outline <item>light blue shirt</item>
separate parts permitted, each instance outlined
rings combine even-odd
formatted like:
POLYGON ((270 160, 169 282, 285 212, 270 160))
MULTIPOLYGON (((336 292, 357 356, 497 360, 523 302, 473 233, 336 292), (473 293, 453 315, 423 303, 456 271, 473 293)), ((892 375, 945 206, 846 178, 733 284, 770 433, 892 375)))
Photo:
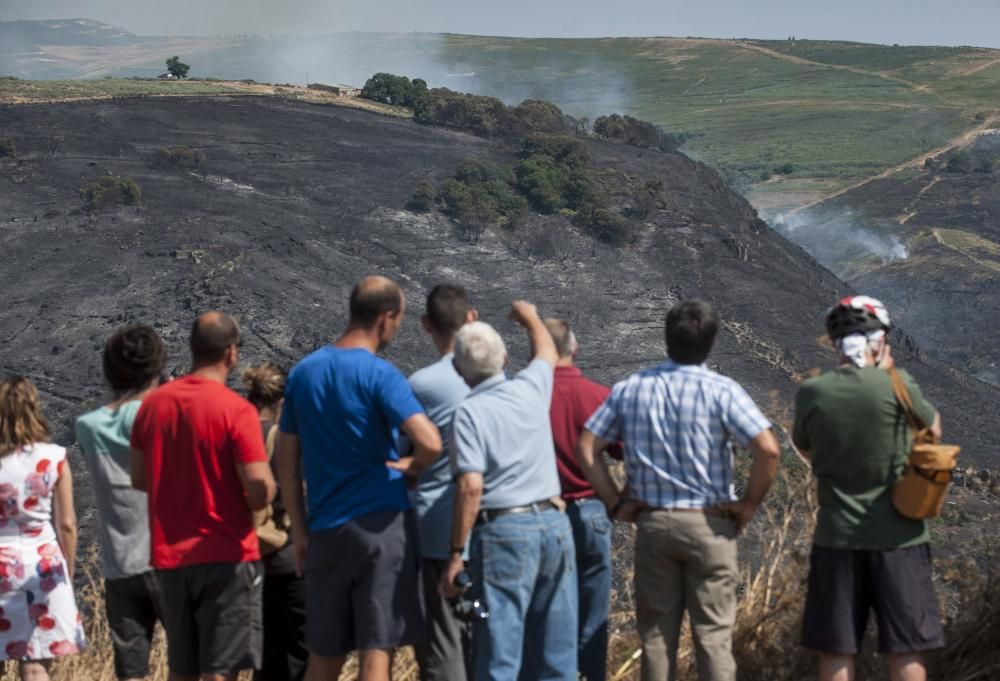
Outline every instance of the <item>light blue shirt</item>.
POLYGON ((482 473, 484 487, 480 508, 498 509, 524 505, 561 495, 549 415, 554 377, 554 368, 543 360, 534 360, 511 380, 499 374, 476 386, 456 410, 452 428, 450 456, 452 474, 456 477, 465 473, 482 473))
MULTIPOLYGON (((443 454, 437 461, 420 476, 418 487, 413 495, 419 531, 421 556, 430 559, 447 560, 450 556, 452 517, 455 487, 447 454, 443 454)), ((453 367, 453 354, 448 354, 436 362, 412 374, 409 379, 410 386, 430 419, 440 431, 444 452, 448 451, 452 420, 456 409, 469 393, 469 387, 453 367)))
POLYGON ((701 509, 736 500, 733 477, 732 440, 745 445, 771 425, 743 388, 733 380, 709 370, 703 365, 682 365, 670 361, 632 375, 614 386, 608 398, 589 419, 584 428, 604 440, 623 442, 625 467, 633 496, 651 506, 665 508, 701 509))

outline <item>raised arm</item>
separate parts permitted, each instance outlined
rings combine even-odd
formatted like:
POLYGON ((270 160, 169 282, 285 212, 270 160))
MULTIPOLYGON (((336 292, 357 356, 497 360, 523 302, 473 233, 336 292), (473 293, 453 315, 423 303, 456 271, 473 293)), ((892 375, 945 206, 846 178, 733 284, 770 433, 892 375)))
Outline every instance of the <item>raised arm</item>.
POLYGON ((540 359, 555 367, 558 360, 558 353, 551 335, 538 314, 536 306, 525 301, 519 300, 512 304, 510 318, 526 329, 528 334, 531 350, 532 360, 540 359))
POLYGON ((303 572, 308 545, 308 530, 304 497, 304 488, 301 471, 301 447, 298 435, 283 432, 279 434, 276 457, 278 479, 282 492, 282 501, 290 520, 296 561, 296 574, 301 577, 303 572))
POLYGON ((72 582, 74 573, 77 547, 77 520, 74 505, 71 470, 67 462, 61 470, 54 489, 54 517, 57 540, 66 562, 67 570, 67 578, 72 582))

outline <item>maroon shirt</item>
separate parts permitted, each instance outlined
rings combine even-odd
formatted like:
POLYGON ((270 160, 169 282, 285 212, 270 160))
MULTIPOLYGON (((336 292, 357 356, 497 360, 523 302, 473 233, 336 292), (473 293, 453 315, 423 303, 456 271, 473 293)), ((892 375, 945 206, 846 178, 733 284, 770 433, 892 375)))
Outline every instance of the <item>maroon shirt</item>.
MULTIPOLYGON (((560 480, 563 499, 574 500, 595 496, 595 492, 578 465, 575 450, 578 438, 587 420, 605 400, 610 392, 609 388, 584 377, 578 367, 559 367, 555 369, 554 386, 550 409, 551 426, 556 454, 557 469, 560 480)), ((607 454, 621 461, 622 453, 620 445, 616 444, 608 447, 607 454)))

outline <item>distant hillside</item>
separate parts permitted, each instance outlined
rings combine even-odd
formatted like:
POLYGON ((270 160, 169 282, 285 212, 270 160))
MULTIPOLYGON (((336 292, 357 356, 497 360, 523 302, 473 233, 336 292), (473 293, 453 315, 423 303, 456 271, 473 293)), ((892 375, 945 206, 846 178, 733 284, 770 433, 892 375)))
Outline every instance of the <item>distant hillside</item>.
MULTIPOLYGON (((415 213, 405 208, 417 184, 444 182, 468 159, 512 164, 517 146, 357 110, 259 98, 173 98, 14 106, 3 110, 5 132, 17 140, 18 160, 0 159, 0 213, 8 266, 0 329, 4 372, 26 372, 39 383, 64 439, 72 416, 101 395, 99 348, 107 334, 125 322, 153 322, 170 343, 170 366, 182 371, 186 364, 185 338, 193 314, 213 306, 235 311, 244 322, 246 362, 269 357, 289 362, 332 338, 344 322, 348 289, 364 273, 381 272, 401 280, 415 308, 389 355, 408 371, 431 359, 433 352, 414 319, 422 295, 437 282, 453 280, 468 286, 483 318, 495 323, 511 341, 512 359, 520 366, 526 353, 523 338, 504 317, 511 298, 525 297, 538 303, 545 314, 564 316, 577 326, 586 370, 608 382, 663 358, 662 316, 674 300, 698 295, 717 305, 726 321, 712 364, 743 381, 776 420, 785 418, 798 378, 831 363, 832 354, 817 343, 826 307, 847 289, 809 256, 758 220, 751 206, 727 187, 716 172, 681 155, 588 141, 592 170, 615 210, 627 210, 635 188, 657 183, 660 194, 643 217, 635 217, 636 237, 622 248, 593 239, 563 215, 530 213, 514 228, 488 227, 476 238, 439 213, 415 213), (136 206, 87 211, 79 192, 85 183, 117 176, 134 178, 143 198, 136 206), (204 156, 194 168, 152 163, 155 151, 181 142, 204 156), (53 153, 51 136, 58 135, 61 143, 53 153)), ((966 447, 967 461, 996 466, 1000 437, 983 425, 1000 409, 999 393, 921 355, 907 335, 896 333, 899 361, 914 371, 948 423, 949 433, 966 447)))

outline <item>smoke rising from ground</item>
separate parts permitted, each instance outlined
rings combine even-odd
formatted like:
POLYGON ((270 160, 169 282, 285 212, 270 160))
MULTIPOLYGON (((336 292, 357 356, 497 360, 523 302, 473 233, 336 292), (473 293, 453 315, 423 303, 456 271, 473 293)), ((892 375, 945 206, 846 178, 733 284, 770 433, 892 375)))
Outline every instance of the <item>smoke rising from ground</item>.
POLYGON ((906 259, 909 255, 906 247, 896 235, 868 225, 851 209, 821 210, 812 209, 801 213, 787 215, 779 214, 770 218, 769 223, 777 230, 801 246, 820 262, 839 276, 848 280, 858 267, 875 261, 882 265, 906 259))

